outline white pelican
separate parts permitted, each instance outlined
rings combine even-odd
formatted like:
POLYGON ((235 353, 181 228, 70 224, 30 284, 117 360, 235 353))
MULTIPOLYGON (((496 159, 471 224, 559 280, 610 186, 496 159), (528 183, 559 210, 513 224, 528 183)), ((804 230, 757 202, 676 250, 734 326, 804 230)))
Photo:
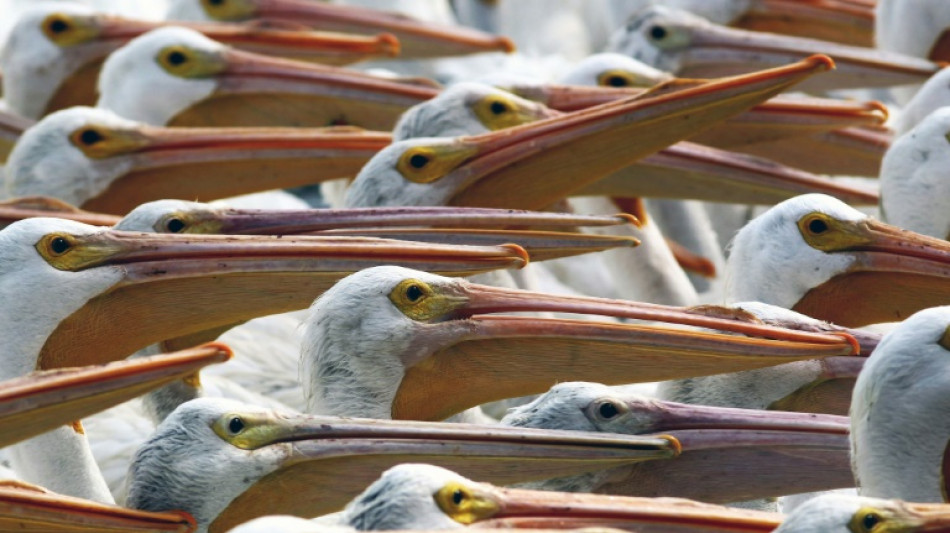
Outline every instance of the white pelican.
POLYGON ((935 61, 950 61, 950 34, 946 33, 950 25, 950 14, 945 4, 938 0, 878 0, 876 8, 875 39, 878 48, 922 58, 928 58, 935 61))
POLYGON ((484 207, 545 208, 600 178, 695 132, 766 99, 789 85, 829 67, 826 58, 815 57, 785 68, 734 78, 714 81, 671 94, 638 100, 633 99, 601 105, 581 112, 551 118, 483 135, 458 139, 418 139, 396 143, 379 152, 363 169, 347 192, 347 206, 420 205, 471 205, 484 207), (604 143, 604 135, 616 140, 622 134, 625 143, 604 143))
POLYGON ((434 530, 459 529, 466 526, 512 528, 539 528, 617 527, 631 531, 688 531, 741 531, 769 532, 779 524, 781 515, 732 509, 680 499, 657 499, 608 496, 600 494, 570 494, 495 487, 486 483, 476 483, 455 472, 431 465, 410 463, 392 467, 336 515, 317 520, 328 525, 347 526, 359 531, 398 530, 434 530))
POLYGON ((950 346, 950 307, 938 307, 916 313, 886 335, 868 361, 855 386, 851 409, 852 429, 852 460, 861 495, 885 498, 897 498, 918 502, 946 502, 947 487, 944 474, 950 429, 944 418, 929 413, 942 412, 947 408, 945 389, 945 363, 950 346))
POLYGON ((503 52, 512 52, 515 46, 508 38, 491 35, 460 26, 449 26, 424 22, 408 16, 358 7, 309 2, 304 0, 251 0, 244 2, 224 2, 218 3, 196 0, 171 0, 166 17, 170 19, 206 21, 234 21, 257 20, 278 25, 301 26, 326 31, 365 34, 392 33, 400 40, 400 58, 428 58, 496 51, 503 52))
POLYGON ((133 40, 109 56, 102 68, 99 79, 100 96, 97 105, 111 110, 124 117, 156 125, 202 126, 271 125, 320 127, 337 124, 349 124, 380 130, 390 130, 400 114, 408 107, 432 97, 438 92, 429 81, 389 79, 346 69, 277 58, 236 50, 216 42, 193 30, 180 27, 167 27, 153 30, 133 40), (162 94, 163 98, 151 98, 156 93, 162 94))
POLYGON ((289 414, 220 399, 207 398, 190 401, 175 410, 138 451, 128 473, 126 506, 142 510, 181 510, 193 515, 200 531, 221 531, 255 517, 275 513, 312 517, 339 510, 389 467, 410 460, 431 462, 500 483, 534 480, 609 468, 646 460, 674 458, 677 444, 672 438, 547 431, 505 427, 338 418, 289 414))
MULTIPOLYGON (((467 270, 460 274, 523 263, 524 251, 513 248, 478 248, 347 238, 299 237, 288 238, 157 235, 112 231, 61 219, 36 218, 17 222, 0 231, 0 292, 6 296, 0 310, 0 334, 8 341, 0 380, 22 376, 33 370, 104 362, 124 357, 145 346, 169 338, 237 323, 252 317, 305 307, 320 290, 311 283, 325 286, 339 277, 340 270, 361 268, 361 261, 402 261, 414 255, 429 268, 439 269, 453 264, 467 270), (281 276, 294 280, 281 290, 281 276), (242 307, 251 314, 239 317, 242 307), (89 328, 93 315, 97 328, 89 328), (203 296, 193 300, 187 294, 203 296)), ((84 438, 71 428, 62 428, 12 447, 18 473, 57 492, 108 502, 112 499, 88 451, 84 438)))
POLYGON ((314 302, 307 324, 301 357, 302 375, 310 411, 331 414, 431 420, 442 419, 485 402, 543 392, 559 380, 584 379, 614 384, 667 379, 767 366, 792 359, 800 360, 855 353, 857 343, 852 336, 794 332, 784 328, 762 330, 739 316, 720 318, 718 314, 598 298, 566 297, 485 286, 397 267, 376 267, 347 277, 314 302), (496 314, 517 311, 552 312, 595 315, 695 325, 777 339, 770 341, 718 334, 712 336, 688 330, 616 324, 611 322, 500 316, 496 314), (755 343, 757 356, 749 356, 745 344, 755 343), (724 357, 706 358, 715 353, 724 357))
POLYGON ((168 198, 212 200, 258 191, 318 183, 323 180, 355 176, 364 163, 391 140, 388 134, 362 131, 356 128, 167 128, 151 126, 122 118, 109 110, 75 106, 45 117, 24 133, 11 153, 6 170, 6 191, 9 196, 51 196, 90 210, 122 215, 143 202, 168 198))
POLYGON ((902 109, 895 123, 896 134, 901 136, 913 129, 932 113, 943 107, 950 106, 950 70, 944 69, 934 75, 925 83, 920 88, 902 109))
POLYGON ((689 12, 657 5, 637 13, 627 24, 612 37, 608 50, 627 54, 657 68, 684 77, 713 77, 741 73, 786 63, 814 53, 826 53, 835 60, 837 67, 835 72, 802 84, 802 90, 822 91, 847 88, 884 87, 922 83, 941 68, 938 64, 912 56, 838 44, 830 42, 734 29, 714 24, 689 12))
MULTIPOLYGON (((97 96, 96 83, 103 60, 113 51, 142 33, 171 23, 127 19, 96 12, 82 4, 41 3, 22 14, 13 27, 0 56, 0 66, 6 74, 3 79, 4 93, 10 109, 25 116, 34 118, 75 105, 94 105, 97 96)), ((334 64, 346 63, 374 56, 395 55, 399 45, 391 35, 368 37, 320 34, 315 32, 279 30, 236 24, 185 24, 213 39, 233 44, 245 50, 334 64)))
POLYGON ((880 177, 882 197, 881 206, 882 217, 891 224, 923 234, 943 239, 950 237, 950 217, 948 213, 950 193, 944 171, 950 161, 950 145, 947 137, 950 132, 950 108, 943 107, 934 111, 911 130, 894 141, 884 158, 880 177))
POLYGON ((819 496, 803 504, 785 518, 774 533, 810 533, 820 531, 826 533, 870 533, 883 532, 908 533, 920 531, 946 531, 950 524, 950 506, 917 503, 833 494, 819 496))

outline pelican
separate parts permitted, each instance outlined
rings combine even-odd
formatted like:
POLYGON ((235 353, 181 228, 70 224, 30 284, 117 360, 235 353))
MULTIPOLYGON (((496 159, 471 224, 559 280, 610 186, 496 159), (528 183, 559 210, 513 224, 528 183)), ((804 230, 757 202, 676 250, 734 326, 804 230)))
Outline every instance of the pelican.
POLYGON ((826 59, 815 57, 787 67, 743 77, 712 82, 671 94, 645 99, 631 99, 478 136, 456 139, 418 139, 398 142, 379 152, 363 169, 347 192, 345 202, 349 206, 418 205, 443 205, 447 204, 528 209, 546 207, 602 177, 722 119, 769 97, 782 88, 829 67, 826 59), (604 143, 605 134, 614 139, 624 134, 624 143, 604 143))
POLYGON ((851 409, 852 429, 852 461, 861 496, 897 498, 918 502, 945 502, 947 492, 943 471, 950 429, 942 418, 926 415, 946 408, 943 394, 944 363, 950 344, 947 333, 950 322, 950 307, 939 307, 918 312, 903 322, 886 336, 868 361, 855 386, 851 409))
POLYGON ((875 38, 877 47, 889 51, 897 52, 935 61, 950 61, 950 36, 946 33, 950 24, 950 14, 941 2, 930 0, 878 0, 876 9, 875 38))
POLYGON ((950 71, 944 69, 937 73, 924 83, 909 102, 903 107, 900 114, 895 123, 895 128, 897 135, 902 136, 917 126, 932 113, 943 107, 950 105, 950 71))
POLYGON ((109 109, 124 117, 155 125, 200 126, 303 126, 318 127, 341 124, 349 124, 377 130, 390 130, 404 109, 437 95, 438 90, 428 81, 388 79, 351 70, 271 57, 232 49, 187 28, 166 26, 143 34, 110 55, 103 65, 98 84, 101 93, 96 106, 109 109), (156 93, 164 94, 163 98, 149 98, 156 93))
POLYGON ((455 472, 434 465, 408 463, 389 469, 331 520, 327 517, 319 520, 329 525, 350 527, 357 531, 402 530, 424 529, 431 530, 459 529, 466 526, 510 528, 514 529, 554 527, 562 528, 595 527, 616 527, 631 531, 642 531, 644 527, 651 531, 732 531, 736 530, 769 532, 779 524, 781 517, 776 514, 732 509, 680 499, 657 499, 608 496, 597 494, 569 494, 497 487, 486 483, 476 483, 455 472))
POLYGON ((222 344, 211 344, 175 353, 112 363, 104 365, 35 372, 23 377, 0 382, 0 448, 34 436, 62 425, 72 423, 84 417, 130 399, 147 391, 194 374, 206 365, 224 362, 232 356, 230 350, 222 344))
POLYGON ((252 192, 317 183, 323 180, 355 176, 364 163, 390 142, 390 135, 345 127, 313 129, 291 128, 168 128, 156 127, 125 119, 108 110, 84 107, 75 107, 48 115, 25 132, 12 151, 6 171, 6 191, 9 196, 50 196, 93 211, 122 215, 144 202, 168 198, 213 200, 252 192))
MULTIPOLYGON (((47 3, 36 6, 23 12, 12 28, 0 58, 0 66, 6 74, 3 79, 5 100, 13 111, 34 119, 54 111, 77 105, 94 105, 97 96, 96 83, 103 60, 112 52, 130 40, 150 30, 170 23, 134 20, 98 13, 80 4, 47 3)), ((396 55, 399 43, 390 34, 371 38, 298 31, 278 30, 248 25, 226 24, 184 24, 216 40, 231 43, 241 49, 295 58, 338 64, 381 55, 396 55)))
POLYGON ((651 381, 766 366, 790 361, 856 354, 865 348, 849 333, 800 333, 784 328, 762 330, 745 320, 654 305, 593 298, 563 297, 473 284, 398 267, 376 267, 347 277, 314 302, 307 322, 301 356, 301 374, 311 412, 403 419, 439 420, 485 402, 543 392, 560 379, 585 379, 616 384, 637 381, 651 381), (497 316, 501 313, 516 311, 579 313, 701 326, 777 340, 699 333, 687 330, 626 325, 596 321, 497 316), (748 342, 757 346, 752 357, 744 347, 748 342))
POLYGON ((137 510, 182 510, 193 516, 199 531, 224 531, 251 518, 276 513, 312 517, 339 510, 386 469, 409 460, 426 461, 503 484, 585 472, 643 461, 676 457, 676 440, 669 437, 617 436, 485 426, 337 418, 283 413, 221 399, 204 398, 190 401, 173 412, 138 451, 128 473, 126 505, 137 510))
POLYGON ((352 6, 320 4, 299 0, 252 0, 240 3, 227 2, 218 4, 196 0, 171 0, 167 14, 168 19, 207 21, 242 21, 255 20, 279 25, 302 26, 325 31, 365 34, 391 33, 397 37, 400 43, 400 58, 427 58, 471 54, 483 52, 514 52, 514 45, 508 38, 491 35, 463 27, 451 27, 423 22, 408 16, 352 6))
MULTIPOLYGON (((462 247, 355 238, 296 237, 286 238, 260 237, 154 235, 114 231, 60 219, 35 218, 16 222, 0 232, 0 291, 6 297, 0 311, 0 335, 7 340, 2 380, 22 376, 33 370, 100 363, 122 358, 145 346, 170 338, 219 328, 257 316, 305 307, 320 290, 348 269, 360 269, 362 261, 401 262, 412 257, 433 270, 461 268, 457 274, 522 264, 526 253, 515 247, 462 247)), ((62 428, 11 447, 11 455, 27 480, 37 482, 57 492, 109 503, 111 497, 88 451, 84 439, 71 428, 62 428)))
POLYGON ((821 41, 734 29, 716 25, 689 12, 661 6, 653 6, 636 14, 624 27, 613 35, 607 50, 627 54, 652 66, 682 77, 711 77, 736 74, 786 63, 814 53, 826 53, 836 61, 837 69, 834 73, 802 84, 801 89, 821 92, 834 89, 896 86, 922 83, 940 69, 940 65, 916 57, 821 41))
POLYGON ((785 518, 774 533, 808 533, 818 531, 830 533, 844 533, 885 531, 898 533, 922 531, 946 531, 950 524, 950 507, 943 505, 924 504, 865 497, 858 497, 836 494, 828 494, 819 496, 805 503, 785 518))
POLYGON ((950 238, 950 218, 946 214, 947 209, 946 200, 950 191, 947 187, 943 171, 950 157, 947 135, 950 131, 950 109, 944 107, 934 111, 910 131, 896 140, 885 155, 882 166, 880 179, 882 191, 881 214, 886 221, 902 228, 941 239, 950 238))

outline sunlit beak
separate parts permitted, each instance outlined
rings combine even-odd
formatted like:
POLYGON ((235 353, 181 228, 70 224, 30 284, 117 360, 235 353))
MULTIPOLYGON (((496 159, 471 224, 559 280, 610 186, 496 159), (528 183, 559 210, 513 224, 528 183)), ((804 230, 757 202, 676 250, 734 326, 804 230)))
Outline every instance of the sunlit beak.
MULTIPOLYGON (((24 131, 32 125, 34 121, 19 116, 15 114, 0 110, 0 165, 4 164, 17 141, 24 131)), ((0 80, 0 85, 2 85, 2 80, 0 80)))
POLYGON ((175 511, 161 513, 134 510, 53 493, 39 487, 16 481, 0 482, 0 529, 7 531, 53 531, 67 533, 84 533, 90 531, 115 531, 153 533, 159 532, 186 533, 196 530, 195 520, 185 512, 175 511))
POLYGON ((73 136, 73 143, 90 158, 122 157, 129 161, 129 170, 114 180, 106 190, 83 203, 83 208, 104 213, 124 214, 140 204, 159 199, 212 200, 271 189, 288 188, 355 176, 367 161, 390 142, 391 134, 365 131, 350 127, 313 129, 295 128, 163 128, 144 125, 135 129, 96 128, 105 139, 91 146, 85 146, 73 136))
POLYGON ((49 217, 69 219, 91 225, 102 226, 111 226, 119 222, 120 218, 115 216, 89 212, 78 209, 69 204, 53 198, 43 197, 23 197, 0 202, 0 228, 19 220, 37 217, 49 217))
POLYGON ((670 459, 679 455, 676 440, 661 436, 612 435, 569 431, 553 431, 464 424, 348 419, 303 415, 291 417, 260 415, 256 418, 237 414, 259 434, 245 440, 236 437, 229 443, 252 452, 268 448, 284 457, 278 470, 266 476, 233 500, 211 525, 210 531, 226 531, 234 525, 258 516, 276 513, 312 517, 339 510, 390 467, 407 462, 429 463, 495 483, 530 481, 577 474, 646 461, 670 459))
POLYGON ((914 233, 873 220, 840 223, 840 242, 830 241, 823 246, 811 245, 830 254, 841 254, 855 258, 847 270, 806 293, 793 309, 808 316, 850 327, 857 327, 876 323, 900 321, 920 310, 950 303, 950 242, 914 233))
POLYGON ((874 3, 862 3, 843 0, 822 0, 807 2, 792 0, 756 0, 742 17, 731 24, 734 26, 749 30, 790 35, 865 47, 874 47, 874 3))
POLYGON ((790 66, 744 76, 713 81, 675 92, 623 100, 513 128, 458 140, 455 147, 445 149, 474 154, 440 179, 449 179, 458 184, 452 205, 541 209, 640 159, 761 102, 808 77, 833 67, 826 57, 817 56, 790 66))
POLYGON ((627 531, 726 532, 770 532, 780 525, 782 518, 780 514, 730 508, 679 499, 660 499, 613 496, 600 494, 569 493, 503 488, 480 483, 466 485, 470 501, 479 502, 474 512, 459 513, 450 508, 445 511, 447 515, 461 522, 477 524, 479 529, 483 527, 503 529, 548 528, 574 529, 591 528, 614 528, 627 531))
POLYGON ((429 323, 413 354, 405 355, 406 371, 393 401, 392 414, 393 419, 440 420, 482 403, 543 392, 560 381, 575 380, 615 384, 660 381, 752 369, 800 360, 856 354, 862 349, 848 333, 820 334, 765 325, 715 313, 617 300, 560 296, 462 283, 458 292, 437 297, 446 306, 438 321, 429 323), (615 322, 541 318, 493 314, 517 312, 542 312, 583 314, 657 322, 663 325, 620 324, 615 322), (716 332, 669 326, 687 325, 711 329, 716 332))
POLYGON ((115 362, 107 365, 38 372, 13 380, 0 383, 0 446, 7 446, 83 418, 136 397, 148 391, 189 376, 207 365, 227 361, 231 356, 230 349, 220 344, 210 344, 180 352, 115 362))
POLYGON ((48 38, 61 47, 69 50, 78 66, 61 84, 47 105, 46 114, 77 105, 95 105, 98 96, 96 85, 103 61, 111 53, 132 39, 156 28, 167 26, 184 26, 200 32, 212 39, 249 51, 330 64, 344 64, 374 57, 390 57, 398 54, 398 42, 391 34, 366 37, 268 28, 258 24, 205 24, 177 21, 146 21, 99 14, 84 16, 83 15, 51 14, 43 23, 48 38), (66 34, 61 35, 51 34, 46 26, 56 20, 81 37, 74 41, 66 34))
POLYGON ((389 79, 346 69, 270 57, 231 49, 222 53, 206 76, 217 78, 217 88, 211 96, 182 111, 168 122, 171 126, 274 126, 319 127, 331 125, 352 125, 380 131, 390 131, 405 110, 438 94, 438 89, 433 82, 417 79, 389 79))
POLYGON ((688 44, 681 51, 679 70, 675 73, 682 77, 711 77, 733 75, 783 64, 817 53, 827 54, 836 62, 837 70, 830 75, 821 77, 799 85, 801 90, 822 92, 831 90, 853 88, 886 87, 923 83, 941 68, 938 64, 914 57, 869 48, 855 47, 828 42, 774 34, 746 31, 708 24, 681 26, 676 29, 688 33, 688 44))
POLYGON ((291 237, 146 234, 106 230, 85 236, 55 233, 44 236, 35 246, 52 267, 70 272, 98 268, 117 281, 60 323, 45 343, 37 365, 41 369, 100 363, 122 358, 143 347, 167 339, 228 327, 258 316, 305 308, 321 293, 348 274, 379 264, 395 264, 428 271, 439 271, 459 275, 524 265, 528 254, 518 246, 484 247, 447 246, 367 238, 295 236, 291 237))
POLYGON ((721 150, 694 143, 680 142, 648 157, 639 163, 618 171, 582 190, 578 195, 603 195, 615 197, 658 197, 692 199, 719 202, 771 205, 798 195, 813 192, 826 194, 855 205, 877 205, 880 197, 876 191, 844 183, 741 153, 721 150))
POLYGON ((808 171, 821 174, 855 176, 877 177, 880 173, 881 162, 893 139, 895 133, 887 127, 879 126, 862 126, 845 128, 794 139, 794 143, 783 140, 753 144, 742 147, 742 151, 763 157, 808 171))
POLYGON ((203 212, 171 213, 156 223, 155 231, 166 232, 170 221, 177 221, 187 233, 258 234, 309 234, 333 236, 360 236, 445 244, 474 245, 492 245, 517 244, 526 250, 534 261, 594 252, 612 248, 638 245, 634 238, 578 233, 577 226, 605 226, 637 222, 632 216, 585 216, 568 214, 470 208, 430 207, 406 207, 333 210, 276 211, 223 209, 209 209, 203 212), (544 231, 526 229, 530 226, 548 228, 544 231))
POLYGON ((888 522, 898 522, 891 528, 898 533, 914 533, 918 532, 937 533, 950 533, 950 505, 945 504, 901 502, 898 515, 888 522))
POLYGON ((279 22, 326 31, 362 34, 392 33, 398 38, 401 45, 400 57, 408 59, 463 55, 484 52, 514 52, 514 44, 507 38, 488 34, 464 27, 439 25, 420 21, 403 15, 358 7, 309 2, 305 0, 252 0, 248 11, 244 13, 217 13, 211 9, 205 9, 211 17, 220 16, 224 20, 255 18, 273 22, 279 22))

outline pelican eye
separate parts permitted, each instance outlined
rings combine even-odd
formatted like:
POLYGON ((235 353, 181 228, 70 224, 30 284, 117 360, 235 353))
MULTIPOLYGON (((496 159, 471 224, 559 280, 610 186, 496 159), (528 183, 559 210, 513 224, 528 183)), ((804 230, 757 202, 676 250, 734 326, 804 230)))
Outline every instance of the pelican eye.
POLYGON ((500 115, 504 113, 509 111, 508 106, 504 103, 498 100, 491 102, 489 108, 492 113, 496 115, 500 115))
POLYGON ((808 231, 813 234, 818 235, 826 232, 830 229, 826 221, 816 218, 808 221, 807 226, 808 231))
POLYGON ((166 56, 166 60, 170 65, 177 66, 181 65, 188 61, 188 59, 186 55, 180 51, 172 51, 166 56))
POLYGON ((617 88, 638 86, 638 85, 634 74, 628 71, 616 69, 612 69, 600 73, 597 77, 597 82, 599 86, 608 87, 617 87, 617 88))
POLYGON ((425 294, 422 288, 415 284, 412 284, 407 287, 406 292, 406 298, 411 302, 416 302, 425 296, 425 294))
POLYGON ((812 212, 799 219, 797 223, 800 233, 807 244, 813 248, 826 252, 842 251, 867 244, 873 240, 866 225, 861 221, 842 221, 820 212, 812 212))
POLYGON ((178 217, 171 217, 166 220, 164 225, 166 230, 171 233, 179 233, 183 231, 186 227, 186 223, 178 217))
POLYGON ((234 416, 230 419, 228 423, 228 430, 232 435, 236 435, 243 431, 245 427, 244 421, 239 417, 234 416))
POLYGON ((418 169, 422 169, 428 164, 430 160, 428 156, 421 154, 413 154, 409 159, 409 165, 413 168, 418 169))
POLYGON ((627 405, 615 399, 608 398, 596 401, 591 405, 590 412, 596 418, 602 421, 609 421, 614 420, 628 411, 627 405))
POLYGON ((389 295, 389 299, 396 308, 410 319, 417 321, 425 322, 444 318, 460 307, 466 302, 465 298, 438 293, 428 284, 420 280, 410 278, 402 281, 393 288, 389 295))
POLYGON ((91 146, 103 140, 103 135, 99 132, 94 129, 81 129, 76 136, 80 143, 86 146, 91 146))
POLYGON ((184 45, 172 45, 161 49, 155 57, 156 62, 167 72, 177 77, 202 79, 210 77, 220 72, 226 68, 226 60, 216 51, 195 50, 184 45))
POLYGON ((606 419, 610 419, 617 416, 621 413, 614 404, 609 402, 605 402, 599 407, 598 412, 602 418, 606 419))
POLYGON ((950 351, 950 324, 944 331, 941 336, 936 342, 945 349, 950 351))
POLYGON ((457 482, 449 482, 436 492, 433 496, 442 511, 455 521, 465 525, 489 518, 498 512, 499 508, 498 504, 490 499, 476 493, 472 489, 457 482))
POLYGON ((664 39, 667 37, 668 33, 667 29, 663 27, 658 25, 654 25, 649 29, 650 37, 655 40, 659 41, 664 39))
POLYGON ((254 16, 256 9, 254 0, 201 0, 202 7, 207 14, 212 18, 223 21, 238 21, 245 20, 254 16))
POLYGON ((75 255, 70 252, 78 245, 75 237, 71 235, 63 233, 52 233, 44 236, 36 243, 35 248, 42 257, 54 267, 61 270, 72 270, 74 266, 75 255))
POLYGON ((603 85, 611 87, 625 87, 629 86, 628 80, 621 76, 617 75, 612 75, 607 77, 604 81, 603 85))
POLYGON ((849 530, 854 533, 870 533, 885 529, 886 518, 882 515, 880 511, 873 508, 865 507, 858 510, 853 516, 848 526, 849 530))
POLYGON ((72 246, 69 240, 62 236, 58 236, 50 239, 49 244, 49 248, 52 253, 57 256, 60 256, 66 253, 72 246))
POLYGON ((54 19, 49 21, 46 26, 49 32, 53 34, 61 34, 67 31, 71 27, 66 21, 59 18, 54 19))

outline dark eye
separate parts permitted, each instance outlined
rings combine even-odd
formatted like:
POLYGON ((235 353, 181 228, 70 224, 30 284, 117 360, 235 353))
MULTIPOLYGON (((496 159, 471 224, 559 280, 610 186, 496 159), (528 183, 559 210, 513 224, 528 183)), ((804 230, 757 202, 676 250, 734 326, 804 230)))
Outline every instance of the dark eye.
POLYGON ((422 298, 424 294, 422 289, 417 285, 410 285, 406 291, 406 296, 410 302, 415 302, 422 298))
POLYGON ((829 230, 829 226, 824 220, 820 219, 814 219, 809 222, 807 226, 809 231, 813 234, 821 234, 829 230))
POLYGON ((650 36, 655 40, 660 40, 664 39, 667 35, 667 30, 661 26, 652 26, 649 31, 650 31, 650 36))
POLYGON ((166 223, 166 229, 170 232, 174 233, 178 233, 185 229, 186 225, 181 219, 177 218, 170 218, 166 223))
POLYGON ((228 430, 233 434, 237 434, 241 432, 246 427, 242 419, 238 417, 233 417, 228 424, 228 430))
POLYGON ((421 169, 427 165, 430 159, 426 156, 421 154, 416 154, 410 157, 409 163, 413 168, 417 169, 421 169))
POLYGON ((604 402, 599 406, 598 411, 599 415, 605 420, 609 420, 619 415, 620 412, 616 405, 612 402, 604 402))
POLYGON ((50 248, 53 253, 59 255, 63 254, 70 249, 71 245, 69 241, 65 238, 61 237, 56 237, 51 240, 50 244, 50 248))
POLYGON ((868 513, 863 517, 862 522, 863 527, 868 531, 871 531, 880 521, 880 517, 873 513, 868 513))
POLYGON ((223 4, 224 4, 224 0, 208 0, 208 3, 213 6, 219 6, 223 4))
POLYGON ((188 60, 185 54, 179 51, 174 51, 169 53, 167 57, 167 61, 170 65, 174 66, 178 66, 183 64, 188 60))
POLYGON ((65 21, 58 19, 49 22, 48 28, 51 33, 57 34, 65 32, 69 29, 69 25, 65 21))
POLYGON ((102 135, 98 132, 91 129, 87 129, 80 133, 79 138, 82 144, 89 146, 91 146, 103 140, 102 135))
POLYGON ((458 489, 453 492, 452 496, 452 500, 455 505, 460 505, 464 499, 464 494, 460 489, 459 491, 458 489))
POLYGON ((628 84, 627 80, 623 77, 614 75, 615 76, 609 76, 605 81, 607 86, 616 87, 626 87, 628 84))
POLYGON ((493 114, 498 115, 502 114, 508 111, 507 107, 504 103, 497 101, 491 103, 490 110, 493 114))

